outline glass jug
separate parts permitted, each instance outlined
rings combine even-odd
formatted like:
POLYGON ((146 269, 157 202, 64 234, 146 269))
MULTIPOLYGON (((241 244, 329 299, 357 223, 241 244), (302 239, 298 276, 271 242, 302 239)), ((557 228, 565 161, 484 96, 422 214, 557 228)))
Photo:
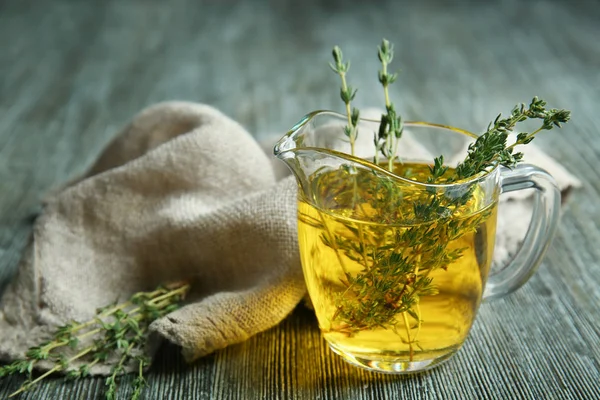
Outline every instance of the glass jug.
POLYGON ((560 193, 553 178, 544 171, 531 165, 521 164, 513 169, 498 167, 469 179, 448 184, 426 183, 433 157, 442 155, 451 167, 464 158, 468 145, 478 136, 456 128, 421 122, 406 122, 398 147, 399 160, 390 166, 386 160, 376 165, 372 162, 375 152, 373 133, 378 131, 379 121, 363 119, 359 123, 355 155, 350 155, 350 145, 343 129, 347 121, 346 116, 326 111, 317 111, 307 115, 275 145, 274 154, 288 165, 298 181, 298 239, 303 270, 308 290, 322 333, 332 350, 353 364, 380 372, 401 373, 417 371, 433 367, 448 359, 462 346, 475 319, 481 300, 501 297, 515 290, 525 283, 539 264, 556 228, 559 215, 560 193), (535 188, 533 213, 530 226, 521 248, 509 265, 490 275, 496 231, 497 207, 500 193, 535 188))

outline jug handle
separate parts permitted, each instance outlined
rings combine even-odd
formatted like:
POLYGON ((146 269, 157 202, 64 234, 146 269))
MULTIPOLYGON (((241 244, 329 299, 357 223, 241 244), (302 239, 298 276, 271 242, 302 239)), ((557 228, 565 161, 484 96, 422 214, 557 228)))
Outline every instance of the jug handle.
POLYGON ((520 288, 534 273, 541 262, 556 230, 560 214, 561 193, 553 177, 541 168, 528 164, 521 164, 512 169, 501 167, 500 176, 501 193, 505 193, 530 188, 535 189, 533 201, 534 202, 530 225, 521 245, 515 256, 503 269, 490 275, 483 294, 483 299, 490 300, 502 297, 520 288))

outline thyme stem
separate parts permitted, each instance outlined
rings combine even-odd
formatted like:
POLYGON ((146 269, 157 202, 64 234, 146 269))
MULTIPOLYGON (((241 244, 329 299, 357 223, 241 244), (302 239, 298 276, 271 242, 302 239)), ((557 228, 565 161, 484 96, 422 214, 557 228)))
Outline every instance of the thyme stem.
POLYGON ((408 319, 407 313, 406 311, 402 313, 404 323, 407 335, 407 342, 409 346, 409 361, 413 362, 414 356, 413 341, 412 341, 410 333, 410 327, 408 319))

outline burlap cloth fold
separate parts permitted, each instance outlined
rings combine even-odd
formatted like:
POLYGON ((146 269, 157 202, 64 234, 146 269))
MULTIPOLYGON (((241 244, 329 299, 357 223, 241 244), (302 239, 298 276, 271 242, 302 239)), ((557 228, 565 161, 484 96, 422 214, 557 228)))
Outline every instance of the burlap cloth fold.
MULTIPOLYGON (((185 358, 189 361, 248 338, 277 324, 294 308, 306 293, 296 242, 296 184, 292 177, 275 179, 286 174, 274 169, 272 157, 238 124, 210 106, 181 102, 167 102, 145 109, 133 119, 107 148, 86 176, 50 197, 35 224, 32 243, 25 255, 16 276, 4 293, 0 303, 0 360, 18 359, 27 348, 47 339, 52 330, 70 320, 84 321, 93 317, 96 309, 143 290, 150 290, 164 282, 192 279, 192 290, 186 306, 153 323, 152 330, 182 348, 185 358)), ((544 168, 554 175, 563 191, 581 184, 558 164, 530 144, 525 159, 544 168)), ((515 228, 513 219, 509 235, 500 216, 497 255, 501 261, 514 253, 527 227, 515 228)), ((517 195, 503 200, 513 202, 508 212, 520 214, 530 212, 528 199, 517 195)), ((97 366, 92 373, 106 373, 106 366, 97 366)), ((269 150, 274 138, 267 138, 269 150)))

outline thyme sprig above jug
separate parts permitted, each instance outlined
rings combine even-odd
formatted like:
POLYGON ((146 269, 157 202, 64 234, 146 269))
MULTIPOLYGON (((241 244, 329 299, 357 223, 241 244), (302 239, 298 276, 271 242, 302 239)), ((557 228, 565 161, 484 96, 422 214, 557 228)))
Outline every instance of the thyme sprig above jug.
POLYGON ((378 49, 378 57, 383 68, 379 71, 378 78, 383 88, 384 93, 386 113, 381 116, 381 118, 378 132, 374 136, 375 151, 374 162, 379 165, 379 154, 381 153, 388 161, 388 169, 392 172, 394 163, 396 161, 399 142, 404 128, 402 116, 397 113, 389 95, 389 85, 395 82, 397 78, 397 73, 388 73, 388 65, 392 62, 394 55, 393 45, 384 39, 378 49))
POLYGON ((523 153, 513 153, 516 145, 525 145, 531 142, 538 133, 544 130, 549 130, 555 127, 561 127, 561 123, 567 123, 570 119, 570 111, 554 109, 546 110, 546 102, 534 96, 528 107, 523 104, 515 106, 508 118, 503 118, 500 113, 494 121, 489 124, 486 132, 479 136, 476 141, 469 146, 468 153, 464 161, 457 166, 455 176, 447 180, 458 179, 467 179, 487 170, 497 164, 512 168, 523 159, 523 153), (515 142, 511 146, 507 144, 508 135, 513 131, 517 123, 522 122, 529 119, 535 119, 542 120, 542 125, 531 133, 523 132, 519 133, 515 142))
MULTIPOLYGON (((530 143, 539 132, 561 126, 570 120, 570 111, 562 109, 546 109, 546 102, 536 96, 532 100, 528 107, 522 103, 515 106, 508 117, 503 119, 501 113, 489 124, 487 130, 473 143, 469 147, 467 156, 457 167, 453 175, 445 177, 444 182, 467 179, 498 164, 511 168, 522 160, 523 154, 514 152, 516 146, 530 143), (542 125, 531 133, 523 132, 519 133, 515 142, 510 145, 506 142, 518 123, 532 119, 542 120, 542 125)), ((386 112, 380 119, 379 129, 374 135, 375 153, 374 162, 379 165, 379 153, 388 160, 388 170, 393 171, 393 164, 397 159, 397 150, 403 130, 403 119, 396 111, 389 94, 389 86, 397 80, 398 73, 388 73, 388 67, 394 57, 394 45, 384 38, 377 52, 382 68, 378 73, 378 79, 383 88, 386 112)), ((340 46, 335 46, 333 50, 334 64, 330 64, 332 69, 342 78, 341 98, 345 102, 349 125, 344 129, 351 142, 351 154, 355 155, 355 143, 358 132, 359 109, 351 108, 351 102, 356 97, 357 89, 347 86, 347 74, 350 68, 350 62, 343 62, 340 46)), ((442 177, 444 173, 443 157, 434 158, 434 167, 431 171, 433 176, 442 177)))
POLYGON ((358 132, 357 128, 359 117, 359 110, 351 106, 351 102, 354 100, 357 91, 347 84, 346 75, 350 68, 350 62, 344 62, 341 49, 337 46, 335 46, 332 52, 334 60, 334 63, 330 63, 330 66, 333 71, 340 76, 341 82, 340 96, 345 105, 348 122, 347 126, 344 127, 344 133, 348 138, 350 143, 351 153, 353 156, 355 153, 355 142, 358 132))
MULTIPOLYGON (((459 195, 449 196, 449 192, 429 187, 425 190, 407 190, 388 178, 379 178, 355 168, 346 168, 346 172, 332 173, 318 182, 333 193, 352 192, 352 215, 368 215, 370 221, 380 218, 380 222, 369 225, 352 222, 344 223, 345 235, 336 234, 328 224, 328 218, 321 210, 317 219, 306 215, 298 215, 301 221, 323 231, 321 242, 335 252, 345 275, 342 281, 345 289, 337 293, 335 300, 335 311, 331 317, 331 331, 351 336, 363 331, 382 328, 393 330, 408 347, 411 361, 419 344, 419 335, 423 321, 420 305, 421 296, 434 296, 438 293, 431 275, 434 270, 446 270, 463 256, 464 248, 457 248, 454 244, 467 234, 472 236, 484 227, 492 209, 475 213, 475 184, 459 195), (348 259, 363 266, 360 272, 349 273, 342 259, 348 259), (403 228, 387 226, 394 218, 411 222, 403 228)), ((522 153, 515 152, 515 146, 529 144, 539 132, 561 126, 570 119, 570 111, 547 108, 544 101, 535 96, 528 106, 522 104, 515 107, 506 119, 499 115, 469 147, 465 159, 452 169, 445 165, 443 156, 436 157, 430 165, 418 166, 410 178, 429 184, 447 184, 466 181, 499 165, 513 167, 524 158, 522 153), (508 145, 509 135, 518 124, 527 120, 541 120, 543 125, 530 133, 519 133, 515 142, 508 145)), ((375 150, 374 163, 401 177, 408 170, 414 171, 415 167, 405 168, 397 155, 404 129, 403 120, 390 98, 389 86, 397 80, 397 74, 388 72, 394 56, 394 46, 384 38, 377 52, 381 67, 377 77, 383 88, 385 111, 379 122, 379 129, 373 133, 375 150)), ((343 61, 341 49, 337 46, 333 50, 334 64, 330 65, 342 80, 341 97, 345 105, 348 124, 343 129, 350 142, 350 154, 355 155, 360 112, 350 104, 356 97, 357 90, 346 84, 350 63, 343 61)))
POLYGON ((182 282, 160 287, 150 292, 140 292, 135 294, 127 301, 120 304, 114 304, 97 310, 95 317, 85 322, 71 322, 57 329, 50 340, 28 350, 24 358, 0 367, 0 377, 16 374, 25 374, 28 378, 9 398, 30 389, 45 378, 56 372, 64 372, 68 379, 78 379, 89 376, 91 367, 109 360, 114 363, 109 375, 105 380, 106 391, 105 396, 107 400, 116 399, 118 376, 124 373, 127 366, 132 365, 136 367, 135 377, 132 382, 132 390, 131 399, 139 399, 146 384, 144 372, 151 362, 145 354, 149 333, 148 328, 153 321, 170 313, 179 307, 190 287, 187 283, 182 282), (51 363, 52 368, 35 378, 34 369, 40 362, 51 363), (76 367, 72 365, 76 362, 80 364, 76 367))

